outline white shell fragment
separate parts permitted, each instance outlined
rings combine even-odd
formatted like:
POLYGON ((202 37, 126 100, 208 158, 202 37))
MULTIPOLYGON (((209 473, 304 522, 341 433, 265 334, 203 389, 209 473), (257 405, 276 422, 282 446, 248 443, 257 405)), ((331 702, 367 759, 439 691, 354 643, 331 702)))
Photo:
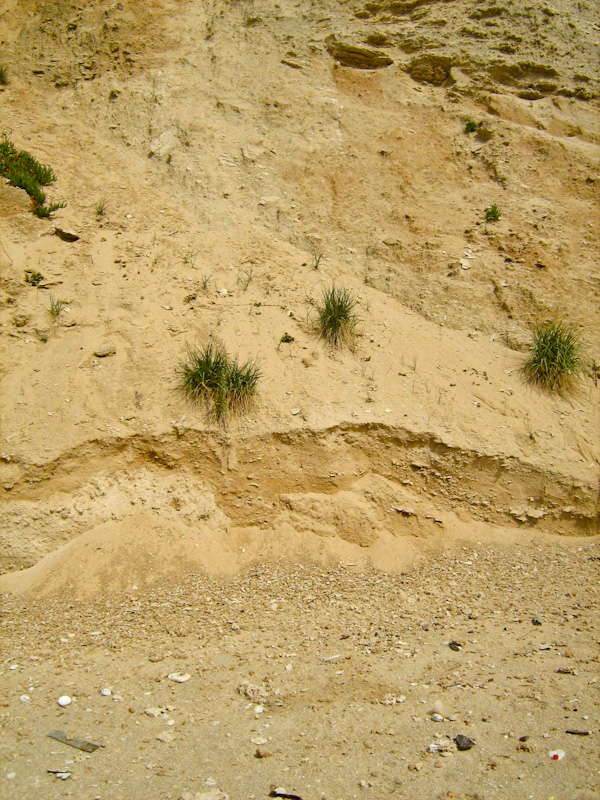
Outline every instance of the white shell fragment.
POLYGON ((62 707, 66 707, 70 705, 72 701, 70 697, 66 695, 59 697, 58 701, 58 705, 62 707))
POLYGON ((179 673, 172 673, 168 675, 168 679, 178 683, 184 683, 190 679, 190 675, 186 673, 185 674, 179 673))
POLYGON ((107 688, 103 688, 100 693, 103 697, 109 697, 113 694, 112 693, 111 689, 107 688))

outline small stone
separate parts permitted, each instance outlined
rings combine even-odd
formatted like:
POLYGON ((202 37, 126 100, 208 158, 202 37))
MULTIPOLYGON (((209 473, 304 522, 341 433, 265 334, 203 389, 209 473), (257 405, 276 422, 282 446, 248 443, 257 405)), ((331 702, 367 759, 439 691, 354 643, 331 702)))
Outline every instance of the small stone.
POLYGON ((185 674, 179 673, 172 673, 168 675, 168 679, 177 683, 184 683, 189 680, 191 676, 185 672, 185 674))
POLYGON ((25 703, 31 702, 30 701, 30 697, 27 695, 21 695, 19 698, 20 702, 25 703))
POLYGON ((290 413, 294 416, 299 415, 301 411, 301 409, 297 408, 293 408, 290 413))
POLYGON ((54 773, 56 778, 63 781, 68 779, 72 776, 70 772, 56 772, 58 773, 54 773))
POLYGON ((463 646, 462 643, 455 641, 451 641, 448 645, 450 649, 457 652, 461 650, 463 646))
POLYGON ((263 748, 259 747, 257 747, 255 753, 255 757, 261 759, 270 757, 272 754, 268 751, 263 748))
POLYGON ((455 710, 451 708, 440 700, 434 701, 434 703, 429 713, 432 717, 433 720, 436 715, 440 716, 446 719, 453 721, 457 719, 458 715, 455 710))
POLYGON ((79 240, 80 236, 76 233, 63 227, 54 226, 54 235, 58 236, 62 240, 66 242, 73 242, 79 240))
POLYGON ((458 734, 454 739, 458 750, 461 751, 465 751, 471 749, 475 744, 474 740, 469 737, 462 734, 458 734))
POLYGON ((8 772, 6 776, 7 779, 10 780, 14 779, 16 777, 16 773, 14 772, 8 772))
POLYGON ((517 750, 529 753, 533 753, 537 751, 537 746, 535 742, 529 739, 529 737, 521 737, 517 746, 517 750))
POLYGON ((58 705, 62 707, 66 707, 70 705, 72 701, 70 697, 65 695, 59 698, 57 702, 58 702, 58 705))
POLYGON ((168 732, 163 732, 159 734, 156 738, 160 741, 164 743, 169 743, 173 742, 176 737, 173 733, 166 731, 168 732))
POLYGON ((116 346, 112 343, 106 343, 97 348, 94 352, 94 355, 99 358, 104 358, 116 354, 116 346))
POLYGON ((443 722, 444 718, 441 714, 437 713, 433 713, 431 716, 432 721, 437 722, 443 722))
POLYGON ((260 745, 268 744, 267 743, 268 740, 263 737, 259 736, 257 736, 251 740, 253 744, 260 745))
POLYGON ((103 697, 110 697, 112 694, 112 692, 110 688, 103 688, 100 693, 103 697))
POLYGON ((144 713, 149 716, 154 718, 158 718, 163 712, 164 711, 160 708, 147 708, 144 713))
POLYGON ((542 621, 537 615, 532 618, 532 624, 536 626, 540 626, 542 625, 542 621))

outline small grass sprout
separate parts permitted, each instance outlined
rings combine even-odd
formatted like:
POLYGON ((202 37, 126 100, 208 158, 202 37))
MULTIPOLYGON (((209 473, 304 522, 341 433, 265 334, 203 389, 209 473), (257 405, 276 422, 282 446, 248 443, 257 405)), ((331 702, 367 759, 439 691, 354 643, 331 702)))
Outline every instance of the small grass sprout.
POLYGON ((529 356, 522 368, 526 380, 544 390, 551 392, 564 393, 572 389, 576 380, 584 376, 586 371, 586 364, 580 332, 570 323, 559 320, 550 320, 535 325, 532 331, 529 356))
POLYGON ((65 301, 59 300, 55 298, 51 294, 49 301, 49 308, 48 310, 52 320, 56 321, 59 317, 62 311, 66 304, 65 301))
POLYGON ((209 418, 221 423, 225 422, 229 414, 242 412, 248 410, 255 396, 261 373, 258 365, 254 362, 241 363, 229 356, 224 345, 211 339, 203 348, 193 347, 189 349, 186 357, 180 363, 178 369, 178 388, 187 398, 204 406, 209 418))
POLYGON ((485 217, 486 221, 498 221, 501 217, 501 212, 497 205, 495 203, 489 207, 485 209, 485 217))
POLYGON ((353 339, 358 321, 358 317, 355 311, 358 301, 354 294, 346 288, 338 287, 335 284, 323 291, 321 301, 315 304, 317 315, 316 326, 320 336, 334 347, 339 347, 353 339))
POLYGON ((8 85, 9 82, 7 69, 5 65, 0 65, 0 86, 4 86, 8 85))
POLYGON ((477 129, 477 123, 473 120, 471 119, 467 119, 465 125, 465 133, 470 134, 470 133, 474 133, 477 129))
POLYGON ((105 216, 106 210, 107 201, 103 198, 96 203, 95 208, 95 213, 98 220, 105 216))
POLYGON ((247 270, 243 269, 239 269, 237 276, 237 282, 244 292, 247 290, 249 285, 253 279, 254 273, 253 269, 247 270))

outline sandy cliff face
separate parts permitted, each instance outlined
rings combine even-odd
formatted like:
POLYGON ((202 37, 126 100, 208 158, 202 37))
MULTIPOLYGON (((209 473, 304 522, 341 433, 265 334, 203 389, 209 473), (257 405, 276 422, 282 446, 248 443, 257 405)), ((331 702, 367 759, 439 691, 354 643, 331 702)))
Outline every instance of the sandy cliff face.
POLYGON ((591 365, 600 361, 598 283, 598 24, 596 4, 409 2, 382 3, 10 2, 0 12, 0 55, 11 81, 0 92, 2 127, 17 144, 53 166, 58 178, 48 194, 69 204, 50 222, 35 219, 23 191, 0 185, 2 384, 2 569, 24 567, 95 526, 145 510, 198 527, 206 503, 218 529, 291 530, 371 549, 382 535, 402 548, 411 525, 454 528, 450 517, 569 533, 598 531, 599 419, 595 366, 571 398, 546 396, 526 386, 519 372, 531 322, 559 315, 583 327, 591 365), (233 353, 260 360, 260 401, 249 415, 219 429, 174 392, 176 366, 190 344, 217 333, 233 353), (353 351, 330 352, 311 330, 315 298, 334 281, 352 289, 360 300, 360 335, 353 351), (364 495, 364 476, 387 483, 384 494, 364 495), (48 313, 50 295, 67 303, 56 321, 48 313), (495 203, 502 212, 498 222, 485 222, 485 209, 495 203), (24 282, 25 269, 44 275, 36 288, 24 282), (404 505, 421 509, 414 517, 391 509, 404 505), (57 228, 77 234, 74 242, 53 234, 57 228))

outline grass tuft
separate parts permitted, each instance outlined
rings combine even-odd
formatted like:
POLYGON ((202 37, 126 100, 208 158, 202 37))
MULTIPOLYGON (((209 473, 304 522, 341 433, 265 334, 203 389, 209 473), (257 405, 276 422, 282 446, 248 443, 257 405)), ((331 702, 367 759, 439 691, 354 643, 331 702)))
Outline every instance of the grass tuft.
POLYGON ((96 218, 99 220, 105 216, 107 203, 106 199, 102 198, 95 205, 95 210, 96 218))
POLYGON ((65 301, 60 300, 56 299, 51 295, 49 299, 49 307, 48 311, 52 319, 52 320, 56 321, 59 317, 63 309, 66 304, 65 301))
POLYGON ((6 66, 2 65, 0 65, 0 86, 5 86, 9 84, 8 74, 6 66))
POLYGON ((465 124, 465 133, 469 134, 475 132, 477 129, 477 124, 474 120, 470 119, 468 119, 465 124))
POLYGON ((44 276, 40 272, 28 270, 25 270, 24 276, 25 282, 35 287, 44 280, 44 276))
POLYGON ((41 188, 50 184, 56 180, 56 176, 51 168, 40 163, 29 153, 25 151, 19 151, 5 134, 0 143, 0 174, 8 179, 12 185, 27 192, 32 200, 34 213, 39 217, 48 217, 59 208, 63 208, 67 205, 62 202, 46 205, 46 195, 41 188))
POLYGON ((320 336, 334 347, 339 347, 346 343, 350 343, 355 336, 358 319, 355 309, 358 302, 356 296, 349 290, 334 285, 323 291, 321 302, 316 304, 317 316, 316 326, 320 336))
POLYGON ((178 388, 188 399, 205 405, 208 417, 218 422, 224 422, 229 414, 242 412, 248 410, 254 398, 261 375, 258 365, 254 362, 241 363, 229 356, 225 347, 221 343, 211 340, 202 348, 190 348, 185 359, 180 362, 178 369, 179 382, 178 388))
POLYGON ((529 382, 544 390, 551 392, 564 393, 572 389, 575 381, 585 375, 586 367, 580 333, 572 325, 564 321, 550 320, 533 326, 530 354, 522 369, 525 377, 529 382))
POLYGON ((493 203, 493 205, 485 209, 485 215, 486 221, 499 221, 501 216, 501 212, 497 205, 493 203))

